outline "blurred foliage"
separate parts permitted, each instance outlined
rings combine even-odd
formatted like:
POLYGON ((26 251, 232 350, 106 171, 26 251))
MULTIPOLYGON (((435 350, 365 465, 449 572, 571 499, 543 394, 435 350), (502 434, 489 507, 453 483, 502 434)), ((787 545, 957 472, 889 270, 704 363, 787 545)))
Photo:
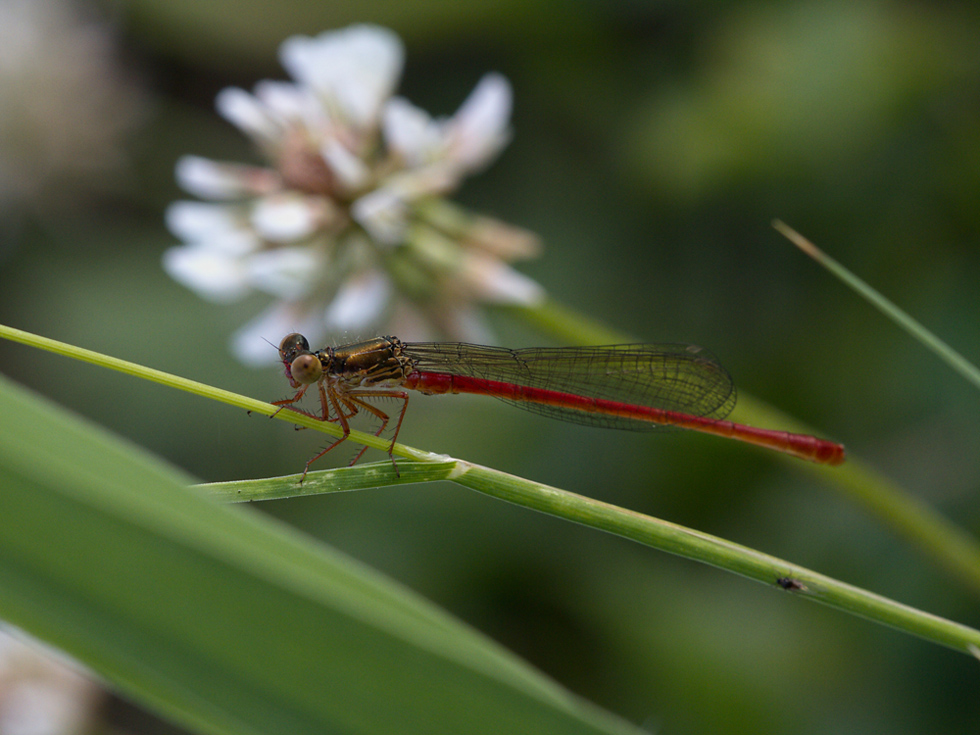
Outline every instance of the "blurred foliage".
MULTIPOLYGON (((233 361, 226 349, 228 334, 262 308, 260 300, 223 308, 204 303, 162 274, 159 254, 173 241, 162 225, 162 209, 180 194, 173 182, 173 163, 183 152, 231 160, 255 158, 243 137, 213 113, 212 98, 221 87, 284 77, 274 54, 283 38, 366 20, 390 26, 405 39, 408 58, 401 93, 438 115, 452 113, 484 71, 502 71, 515 85, 514 141, 498 163, 462 188, 464 204, 540 233, 547 255, 524 268, 557 298, 643 340, 698 342, 719 355, 742 388, 813 424, 974 532, 980 531, 980 396, 784 241, 768 224, 782 218, 974 360, 980 359, 980 11, 974 3, 881 2, 689 3, 391 0, 358 3, 122 0, 103 7, 122 43, 120 57, 145 96, 142 122, 127 141, 128 163, 71 208, 63 200, 4 207, 0 259, 0 322, 270 400, 288 393, 280 371, 250 372, 233 361)), ((980 713, 975 661, 716 572, 448 487, 424 486, 277 502, 266 509, 409 585, 491 635, 583 696, 656 730, 695 733, 975 732, 980 713)), ((400 438, 720 535, 970 625, 980 625, 978 601, 875 522, 771 456, 701 436, 626 436, 548 422, 479 398, 414 398, 400 438)), ((206 481, 298 471, 320 439, 273 422, 11 344, 1 344, 2 372, 145 446, 206 481)), ((500 313, 494 320, 501 342, 521 346, 543 341, 533 330, 500 313)))

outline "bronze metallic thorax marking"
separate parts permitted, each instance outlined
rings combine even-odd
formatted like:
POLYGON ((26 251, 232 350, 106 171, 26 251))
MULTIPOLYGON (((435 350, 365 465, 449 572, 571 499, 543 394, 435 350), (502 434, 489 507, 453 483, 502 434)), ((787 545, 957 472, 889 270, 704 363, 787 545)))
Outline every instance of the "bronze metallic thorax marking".
POLYGON ((342 384, 347 387, 380 387, 400 385, 413 369, 411 362, 403 353, 401 341, 394 337, 380 337, 373 339, 337 348, 327 348, 316 353, 322 365, 323 375, 335 377, 334 384, 342 384))

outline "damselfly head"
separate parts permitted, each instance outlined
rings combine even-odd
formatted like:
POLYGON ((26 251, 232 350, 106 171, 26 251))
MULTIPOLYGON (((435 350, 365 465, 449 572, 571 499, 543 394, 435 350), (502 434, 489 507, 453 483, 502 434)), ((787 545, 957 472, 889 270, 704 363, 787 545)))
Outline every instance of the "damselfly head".
POLYGON ((279 347, 280 358, 285 366, 285 373, 292 387, 297 389, 303 385, 311 384, 319 380, 322 374, 322 367, 318 358, 310 352, 308 340, 302 335, 297 333, 292 333, 283 338, 279 347))

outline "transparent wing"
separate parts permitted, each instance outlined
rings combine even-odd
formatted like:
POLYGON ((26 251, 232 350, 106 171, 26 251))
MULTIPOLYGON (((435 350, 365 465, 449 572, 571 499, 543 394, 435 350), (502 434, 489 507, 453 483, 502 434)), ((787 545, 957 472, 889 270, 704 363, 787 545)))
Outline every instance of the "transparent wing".
MULTIPOLYGON (((711 353, 699 347, 682 344, 633 344, 593 347, 508 349, 461 343, 410 343, 404 345, 403 353, 419 372, 439 373, 527 387, 717 419, 726 417, 735 405, 736 393, 732 379, 711 353)), ((486 393, 526 410, 567 421, 594 426, 645 431, 669 427, 633 418, 583 410, 546 401, 519 399, 503 390, 496 390, 488 385, 486 393)))

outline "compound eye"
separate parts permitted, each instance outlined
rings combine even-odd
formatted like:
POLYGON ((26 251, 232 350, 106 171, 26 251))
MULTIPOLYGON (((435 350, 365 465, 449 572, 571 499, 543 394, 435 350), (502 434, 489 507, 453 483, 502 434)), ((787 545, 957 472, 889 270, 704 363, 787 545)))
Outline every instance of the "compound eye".
POLYGON ((300 384, 312 384, 319 380, 322 375, 322 366, 319 359, 308 352, 295 358, 291 363, 289 367, 290 374, 293 380, 300 384))
POLYGON ((302 352, 309 352, 309 344, 305 337, 298 333, 291 333, 284 337, 280 344, 279 349, 280 355, 284 360, 292 355, 296 355, 302 352))

